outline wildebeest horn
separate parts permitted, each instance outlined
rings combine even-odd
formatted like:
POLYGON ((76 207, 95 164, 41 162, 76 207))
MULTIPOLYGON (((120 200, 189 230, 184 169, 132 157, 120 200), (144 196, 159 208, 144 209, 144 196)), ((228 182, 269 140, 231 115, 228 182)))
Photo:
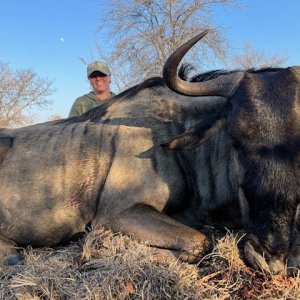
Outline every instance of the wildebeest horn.
POLYGON ((183 57, 193 45, 197 43, 201 39, 210 31, 206 30, 201 33, 190 40, 181 46, 171 54, 167 60, 164 65, 163 72, 163 77, 166 84, 170 89, 180 94, 191 96, 222 96, 227 98, 231 96, 235 90, 238 85, 244 74, 243 72, 236 72, 229 74, 220 76, 214 79, 207 81, 194 83, 185 81, 179 78, 177 74, 177 69, 179 64, 183 57))

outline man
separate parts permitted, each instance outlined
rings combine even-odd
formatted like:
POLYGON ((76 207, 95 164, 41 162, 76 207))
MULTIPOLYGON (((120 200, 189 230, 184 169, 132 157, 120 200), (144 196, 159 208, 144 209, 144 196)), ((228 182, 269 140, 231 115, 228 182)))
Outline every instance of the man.
POLYGON ((102 104, 106 100, 110 98, 115 95, 115 94, 110 91, 111 74, 107 64, 102 61, 94 61, 87 66, 87 76, 90 82, 91 88, 92 86, 93 91, 89 92, 89 93, 77 98, 72 106, 69 116, 70 117, 78 116, 93 108, 102 104))

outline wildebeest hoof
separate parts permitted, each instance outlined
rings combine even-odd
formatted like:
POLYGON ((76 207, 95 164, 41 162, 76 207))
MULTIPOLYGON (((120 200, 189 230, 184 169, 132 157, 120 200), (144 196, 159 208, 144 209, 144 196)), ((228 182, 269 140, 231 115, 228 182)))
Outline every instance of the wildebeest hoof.
POLYGON ((300 275, 300 245, 299 234, 298 232, 298 237, 295 241, 290 252, 289 251, 289 256, 287 262, 288 275, 291 276, 298 276, 298 272, 300 275))
POLYGON ((288 260, 287 267, 288 271, 288 275, 291 276, 298 276, 298 272, 300 272, 300 261, 298 257, 290 257, 288 260))
POLYGON ((249 263, 254 269, 259 270, 270 273, 270 269, 263 256, 258 253, 254 248, 250 241, 247 241, 245 244, 244 249, 244 253, 246 258, 249 263))
POLYGON ((210 239, 206 238, 204 238, 206 239, 202 242, 198 244, 194 245, 194 246, 190 251, 186 250, 182 251, 180 257, 181 260, 185 262, 192 263, 196 263, 208 252, 212 250, 212 243, 210 239))
POLYGON ((249 263, 254 269, 273 274, 284 274, 286 273, 284 261, 281 259, 271 256, 269 252, 261 246, 259 242, 256 239, 255 241, 251 239, 251 240, 246 241, 244 247, 244 253, 246 258, 249 263))
POLYGON ((199 257, 192 254, 186 251, 182 251, 180 255, 180 259, 181 261, 191 263, 191 264, 196 263, 198 262, 200 258, 199 257))
POLYGON ((11 266, 19 264, 22 260, 22 256, 18 253, 14 254, 8 256, 5 256, 2 261, 3 265, 11 266))

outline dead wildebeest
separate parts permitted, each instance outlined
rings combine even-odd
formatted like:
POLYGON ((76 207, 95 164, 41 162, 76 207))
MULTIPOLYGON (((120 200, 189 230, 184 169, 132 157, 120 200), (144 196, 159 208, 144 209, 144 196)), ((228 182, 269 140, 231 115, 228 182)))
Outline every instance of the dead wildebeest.
MULTIPOLYGON (((205 33, 181 47, 167 62, 164 69, 165 80, 169 86, 177 92, 199 97, 182 96, 169 90, 161 78, 150 79, 124 92, 81 116, 12 130, 4 129, 0 130, 0 179, 1 183, 0 218, 0 257, 4 263, 16 263, 19 258, 13 246, 45 246, 59 244, 84 231, 87 225, 101 226, 130 235, 153 246, 178 251, 182 259, 191 262, 195 261, 212 248, 209 239, 198 230, 205 224, 215 223, 221 226, 247 226, 249 237, 245 244, 245 256, 255 268, 281 272, 293 246, 292 234, 298 201, 297 154, 297 92, 299 88, 299 78, 295 68, 254 73, 242 72, 233 72, 205 82, 191 83, 179 81, 176 76, 177 65, 186 51, 205 33), (166 148, 192 146, 196 148, 186 151, 171 151, 166 148)), ((292 252, 293 266, 298 267, 298 249, 296 245, 292 252)))

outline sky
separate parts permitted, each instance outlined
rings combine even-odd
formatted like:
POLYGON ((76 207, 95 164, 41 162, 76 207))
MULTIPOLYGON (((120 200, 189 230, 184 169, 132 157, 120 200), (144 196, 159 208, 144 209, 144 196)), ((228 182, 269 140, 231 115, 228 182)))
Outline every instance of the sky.
MULTIPOLYGON (((90 61, 98 59, 96 45, 101 43, 97 29, 101 20, 99 16, 99 1, 109 4, 109 0, 0 0, 0 61, 8 64, 12 70, 31 69, 40 77, 52 80, 55 92, 52 96, 53 104, 49 109, 35 112, 38 122, 47 121, 50 116, 58 114, 67 117, 74 100, 90 90, 89 84, 86 78, 86 66, 80 58, 90 61)), ((227 8, 215 6, 214 17, 216 24, 224 29, 225 35, 234 50, 240 50, 246 42, 251 43, 254 48, 268 55, 280 54, 284 53, 288 55, 287 65, 300 65, 300 0, 240 0, 241 8, 227 8)))

